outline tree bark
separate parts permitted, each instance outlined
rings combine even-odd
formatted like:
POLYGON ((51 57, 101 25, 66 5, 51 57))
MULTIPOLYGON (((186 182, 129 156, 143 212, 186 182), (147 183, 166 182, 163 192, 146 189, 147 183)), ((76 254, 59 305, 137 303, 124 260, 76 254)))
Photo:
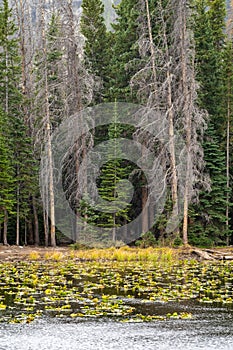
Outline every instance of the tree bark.
POLYGON ((36 204, 35 197, 34 195, 32 198, 33 213, 34 221, 34 241, 36 246, 39 246, 40 242, 39 237, 39 227, 38 216, 36 204))
POLYGON ((51 143, 50 126, 49 119, 48 117, 47 129, 48 135, 47 133, 48 147, 48 156, 49 170, 48 168, 49 174, 49 188, 50 208, 50 225, 51 225, 50 229, 51 241, 51 247, 56 247, 55 225, 55 216, 54 197, 54 192, 53 173, 53 167, 52 150, 51 143))
POLYGON ((184 196, 183 223, 183 244, 188 246, 188 219, 189 197, 190 193, 189 192, 191 177, 190 179, 191 173, 190 165, 191 143, 192 121, 192 117, 190 109, 190 106, 192 102, 191 91, 190 92, 191 87, 187 88, 189 84, 187 78, 187 60, 188 60, 187 56, 188 54, 186 44, 187 27, 186 20, 185 7, 185 3, 181 0, 180 3, 180 7, 178 10, 180 14, 181 18, 181 33, 180 31, 181 39, 181 59, 182 81, 182 87, 184 99, 184 105, 183 109, 185 120, 186 152, 187 150, 186 169, 185 187, 184 196))
POLYGON ((172 231, 177 238, 180 235, 178 223, 179 210, 178 201, 178 181, 176 165, 175 146, 175 131, 174 133, 175 114, 173 100, 172 84, 171 61, 169 50, 168 41, 166 30, 166 25, 163 13, 162 5, 161 0, 159 0, 160 12, 161 10, 162 28, 163 40, 165 49, 165 53, 167 65, 167 69, 166 73, 167 77, 167 100, 168 122, 168 126, 169 130, 168 131, 170 159, 171 179, 171 184, 172 206, 172 214, 168 224, 167 229, 172 231))
POLYGON ((55 219, 54 196, 53 170, 52 146, 51 145, 51 123, 50 119, 49 96, 48 78, 47 55, 47 48, 45 28, 45 13, 44 15, 45 2, 43 1, 41 5, 41 18, 42 26, 41 30, 42 40, 43 55, 44 71, 44 83, 45 105, 45 116, 46 122, 45 129, 46 141, 47 145, 48 169, 47 169, 49 176, 49 187, 48 191, 50 210, 50 228, 51 246, 54 247, 56 246, 55 227, 55 219))
POLYGON ((20 196, 19 183, 17 186, 17 199, 16 197, 17 202, 16 207, 17 207, 16 212, 17 210, 16 215, 16 245, 19 246, 20 236, 20 211, 19 196, 20 196))
POLYGON ((4 245, 8 245, 7 237, 8 225, 8 213, 6 209, 4 209, 4 218, 3 233, 3 243, 4 245))

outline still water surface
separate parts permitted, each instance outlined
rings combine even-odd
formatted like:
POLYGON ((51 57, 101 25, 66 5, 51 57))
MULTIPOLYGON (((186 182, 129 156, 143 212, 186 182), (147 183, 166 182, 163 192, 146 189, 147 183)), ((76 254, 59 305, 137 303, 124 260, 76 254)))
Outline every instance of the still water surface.
POLYGON ((233 309, 201 307, 195 306, 189 307, 175 304, 171 307, 179 311, 187 311, 192 312, 193 318, 189 320, 178 320, 158 321, 146 323, 124 323, 107 319, 98 320, 88 319, 77 320, 65 319, 46 318, 39 319, 29 324, 8 324, 4 323, 0 324, 0 350, 92 350, 152 350, 156 349, 161 350, 180 350, 195 350, 204 349, 233 350, 233 309))

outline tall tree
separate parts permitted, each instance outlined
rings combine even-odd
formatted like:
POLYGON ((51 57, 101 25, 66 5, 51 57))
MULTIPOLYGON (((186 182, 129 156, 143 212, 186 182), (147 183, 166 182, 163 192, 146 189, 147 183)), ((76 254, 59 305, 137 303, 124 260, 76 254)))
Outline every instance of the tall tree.
POLYGON ((13 209, 16 202, 14 193, 15 187, 14 175, 13 158, 13 154, 9 142, 8 123, 6 115, 0 107, 0 155, 1 153, 0 162, 0 224, 4 223, 3 232, 3 242, 5 245, 8 243, 7 238, 7 233, 8 215, 13 212, 13 209))
POLYGON ((40 71, 38 75, 38 81, 37 86, 38 92, 37 101, 39 101, 39 105, 37 107, 40 114, 39 121, 39 129, 41 134, 39 139, 45 146, 45 150, 47 153, 47 162, 45 171, 47 178, 48 188, 45 189, 44 194, 44 202, 48 203, 49 207, 43 209, 48 211, 44 212, 45 230, 45 242, 48 246, 48 222, 47 215, 49 210, 50 220, 50 234, 51 244, 54 248, 56 246, 55 219, 54 194, 53 164, 53 162, 51 139, 52 125, 52 121, 50 103, 49 69, 48 44, 46 34, 45 11, 45 1, 40 2, 40 44, 41 54, 39 57, 39 61, 38 66, 40 71))
POLYGON ((225 21, 226 9, 224 0, 208 1, 210 0, 194 0, 194 32, 196 52, 197 79, 200 85, 198 97, 199 105, 208 111, 209 115, 209 125, 204 137, 204 146, 206 165, 205 172, 210 174, 211 186, 211 190, 210 194, 202 192, 200 199, 200 207, 196 209, 196 213, 192 221, 191 232, 197 231, 209 233, 210 238, 213 242, 222 241, 224 236, 226 240, 229 235, 229 202, 230 194, 229 177, 229 128, 231 104, 230 98, 231 64, 231 60, 229 60, 229 48, 226 49, 225 21), (206 221, 208 217, 209 223, 209 229, 206 228, 206 221), (224 163, 224 153, 228 155, 225 159, 225 166, 224 163), (217 205, 216 202, 221 202, 221 205, 217 205), (212 232, 216 232, 216 237, 212 232), (212 141, 212 147, 209 145, 212 141))
POLYGON ((116 98, 118 101, 129 102, 136 102, 136 96, 132 94, 130 86, 130 81, 132 77, 138 70, 138 65, 140 56, 138 50, 138 46, 137 42, 139 37, 138 26, 138 20, 139 14, 138 1, 128 0, 122 0, 119 5, 115 7, 117 15, 116 22, 112 24, 114 34, 111 35, 111 44, 108 55, 110 56, 109 76, 110 74, 108 89, 108 99, 113 102, 116 98))
POLYGON ((20 223, 20 219, 25 219, 29 210, 29 205, 28 200, 32 186, 32 154, 30 151, 31 142, 27 134, 27 129, 24 123, 23 106, 24 102, 20 84, 20 79, 22 75, 21 67, 21 63, 19 55, 19 43, 16 37, 16 33, 17 29, 12 18, 12 11, 9 7, 7 1, 4 1, 0 11, 1 24, 0 27, 0 45, 1 49, 0 60, 1 71, 0 76, 1 83, 0 94, 2 103, 2 107, 8 119, 9 136, 13 154, 14 164, 15 189, 16 207, 16 244, 19 244, 20 223))
POLYGON ((84 51, 84 57, 85 65, 87 69, 94 78, 95 82, 95 94, 94 101, 95 103, 102 102, 106 95, 106 87, 108 80, 108 75, 109 57, 108 53, 109 45, 109 38, 106 27, 104 17, 103 18, 104 10, 104 6, 101 0, 82 0, 82 13, 80 27, 81 33, 85 36, 84 51))

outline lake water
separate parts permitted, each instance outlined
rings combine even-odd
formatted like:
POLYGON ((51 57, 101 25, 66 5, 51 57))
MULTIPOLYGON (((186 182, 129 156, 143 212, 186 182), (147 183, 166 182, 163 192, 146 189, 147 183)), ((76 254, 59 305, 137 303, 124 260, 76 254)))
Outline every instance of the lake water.
POLYGON ((8 324, 4 323, 0 324, 0 350, 93 350, 151 350, 157 349, 176 350, 180 349, 185 350, 213 349, 224 350, 233 350, 233 309, 181 305, 167 304, 159 306, 160 312, 165 307, 165 311, 174 309, 180 311, 187 311, 192 312, 193 318, 189 320, 180 320, 172 319, 165 321, 159 321, 139 323, 135 322, 129 323, 124 323, 105 318, 97 320, 87 318, 72 320, 68 318, 64 318, 60 319, 45 317, 28 324, 8 324))

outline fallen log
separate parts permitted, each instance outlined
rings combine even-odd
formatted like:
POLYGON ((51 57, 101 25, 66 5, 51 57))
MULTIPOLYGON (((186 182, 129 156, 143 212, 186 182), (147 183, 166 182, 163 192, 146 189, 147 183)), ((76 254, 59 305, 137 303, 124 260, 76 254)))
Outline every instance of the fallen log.
POLYGON ((212 255, 212 254, 207 253, 207 252, 200 249, 195 248, 191 250, 191 253, 193 253, 199 256, 201 259, 206 260, 215 260, 215 259, 212 255))

